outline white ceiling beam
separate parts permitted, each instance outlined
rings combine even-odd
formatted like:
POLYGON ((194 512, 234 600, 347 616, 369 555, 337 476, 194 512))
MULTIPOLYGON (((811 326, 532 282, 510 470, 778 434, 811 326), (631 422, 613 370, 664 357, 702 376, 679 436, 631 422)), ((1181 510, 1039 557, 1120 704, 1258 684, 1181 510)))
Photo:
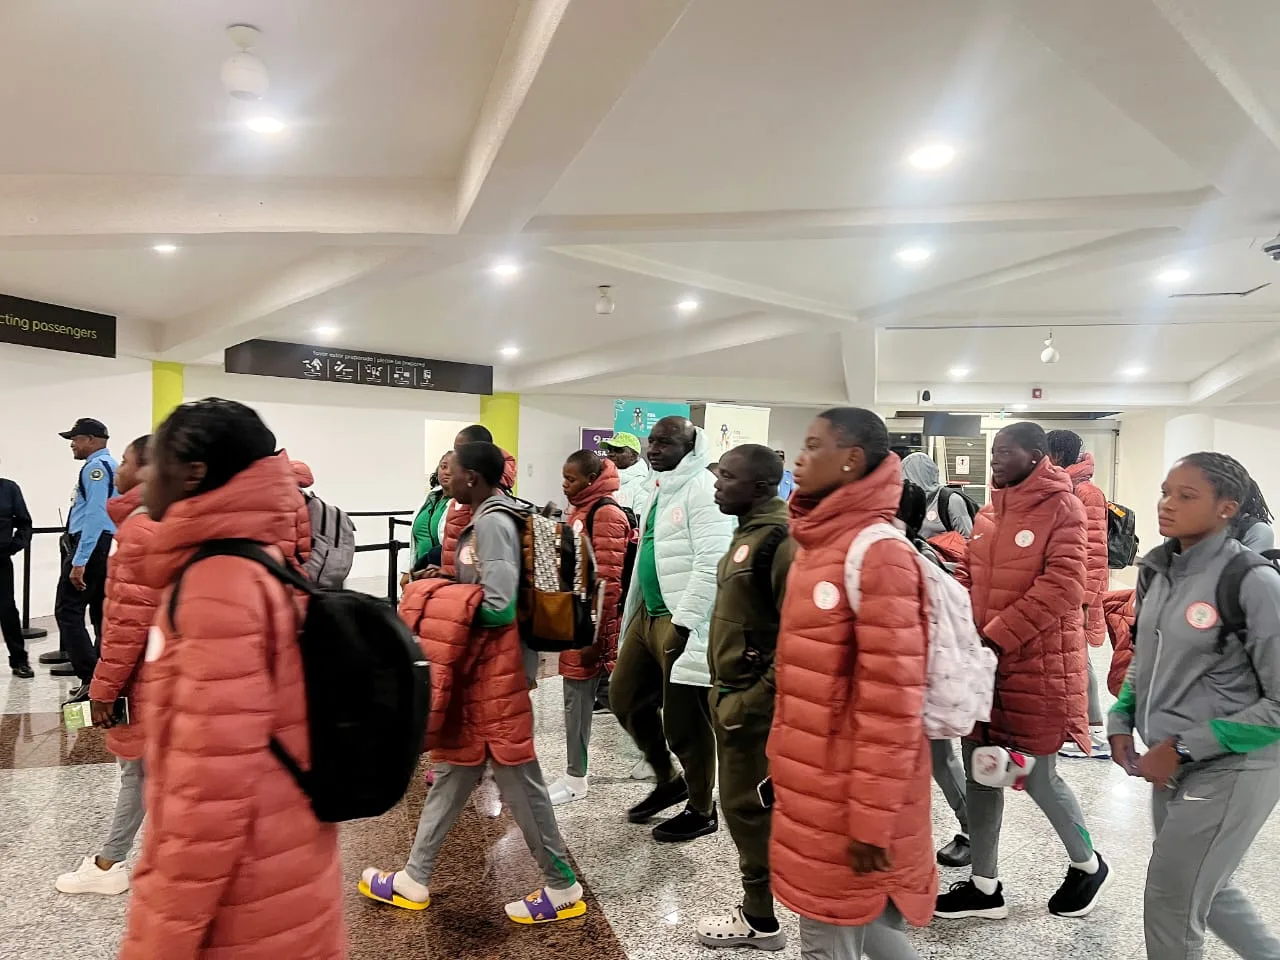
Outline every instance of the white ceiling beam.
POLYGON ((1221 197, 1213 187, 1192 190, 1132 195, 1010 201, 935 206, 700 213, 569 215, 538 215, 531 220, 523 232, 548 245, 800 239, 878 238, 898 234, 914 237, 922 228, 964 235, 1072 230, 1127 230, 1157 226, 1188 226, 1199 211, 1221 197))
POLYGON ((674 376, 638 373, 567 384, 542 392, 573 395, 646 397, 650 399, 697 403, 710 401, 773 405, 829 407, 844 404, 844 385, 838 382, 828 383, 761 378, 754 378, 674 376))
POLYGON ((647 336, 610 344, 588 351, 544 362, 524 365, 512 371, 508 380, 516 391, 542 390, 657 365, 665 362, 779 338, 813 330, 816 326, 809 320, 761 313, 753 313, 726 320, 709 322, 680 330, 655 331, 647 336))
POLYGON ((1235 298, 1223 297, 1224 308, 1208 310, 1214 299, 1182 300, 1175 311, 1153 316, 1149 309, 1139 308, 1129 311, 1112 310, 1089 312, 1046 311, 1011 313, 965 313, 942 311, 892 319, 883 324, 883 329, 971 329, 1059 327, 1105 327, 1109 329, 1136 326, 1165 328, 1179 326, 1201 326, 1211 324, 1280 324, 1280 308, 1273 306, 1242 306, 1235 298))
POLYGON ((459 179, 455 220, 461 232, 505 233, 523 228, 658 46, 681 17, 691 0, 528 0, 520 8, 479 113, 459 179))
POLYGON ((878 331, 872 324, 848 325, 840 331, 842 360, 845 390, 845 400, 849 405, 873 409, 877 401, 878 353, 878 331))
POLYGON ((1024 383, 881 382, 878 386, 878 404, 902 409, 918 408, 918 393, 927 388, 932 394, 931 406, 939 410, 954 408, 974 408, 996 410, 1023 403, 1029 406, 1024 416, 1034 418, 1037 410, 1080 410, 1084 411, 1121 410, 1137 407, 1182 405, 1188 403, 1189 393, 1187 383, 1125 384, 1043 384, 1030 382, 1024 383), (1043 399, 1036 401, 1031 400, 1032 388, 1038 386, 1044 391, 1043 399))
POLYGON ((1280 336, 1263 343, 1249 346, 1197 377, 1190 385, 1189 402, 1197 405, 1209 403, 1218 404, 1228 403, 1264 384, 1272 382, 1280 375, 1280 336))
POLYGON ((0 238, 44 238, 119 235, 162 239, 208 234, 440 234, 453 232, 453 184, 428 180, 396 180, 279 178, 262 180, 217 177, 0 175, 0 238))
POLYGON ((436 272, 469 260, 475 254, 465 247, 453 246, 442 249, 379 247, 335 248, 301 259, 266 280, 252 284, 226 299, 160 326, 156 348, 162 359, 190 362, 286 323, 347 311, 384 287, 436 272))

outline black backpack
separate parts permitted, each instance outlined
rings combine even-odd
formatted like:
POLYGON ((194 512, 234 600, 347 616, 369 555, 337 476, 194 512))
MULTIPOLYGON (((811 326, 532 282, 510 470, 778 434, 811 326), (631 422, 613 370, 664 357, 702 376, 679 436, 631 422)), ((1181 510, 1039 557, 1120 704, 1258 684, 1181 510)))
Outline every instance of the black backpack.
POLYGON ((325 822, 338 822, 382 815, 401 800, 417 767, 428 716, 430 696, 428 668, 420 648, 389 604, 362 593, 321 589, 294 570, 276 562, 257 541, 228 539, 204 542, 179 573, 168 606, 170 626, 180 636, 175 617, 183 575, 194 565, 213 556, 235 556, 258 563, 283 583, 307 594, 311 598, 297 639, 304 669, 311 762, 306 771, 273 736, 268 747, 308 797, 317 818, 325 822))
POLYGON ((630 531, 626 550, 624 555, 618 611, 620 617, 623 612, 639 547, 639 528, 637 514, 630 508, 619 505, 611 498, 605 497, 596 501, 589 510, 584 523, 588 539, 592 544, 594 517, 600 508, 607 505, 617 506, 622 511, 628 522, 630 531))
POLYGON ((971 521, 975 518, 980 509, 979 505, 960 488, 947 486, 942 486, 939 491, 936 501, 936 507, 939 519, 946 531, 954 531, 949 509, 950 494, 958 495, 962 499, 971 521))
POLYGON ((1112 502, 1107 502, 1107 525, 1109 564, 1109 569, 1123 569, 1133 564, 1137 556, 1139 545, 1139 541, 1136 532, 1136 522, 1134 514, 1131 509, 1112 502))

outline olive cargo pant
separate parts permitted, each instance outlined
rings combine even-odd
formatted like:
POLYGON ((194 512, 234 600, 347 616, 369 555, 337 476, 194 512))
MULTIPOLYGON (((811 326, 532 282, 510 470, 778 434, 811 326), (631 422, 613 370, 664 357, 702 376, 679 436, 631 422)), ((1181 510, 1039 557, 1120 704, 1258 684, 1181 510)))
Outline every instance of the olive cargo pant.
POLYGON ((713 689, 709 693, 717 747, 720 801, 724 818, 739 854, 744 894, 743 910, 753 917, 774 917, 774 903, 771 891, 768 853, 770 840, 771 810, 762 805, 758 787, 769 775, 766 748, 772 722, 772 699, 758 707, 757 711, 743 709, 742 698, 750 695, 739 692, 724 692, 713 689))

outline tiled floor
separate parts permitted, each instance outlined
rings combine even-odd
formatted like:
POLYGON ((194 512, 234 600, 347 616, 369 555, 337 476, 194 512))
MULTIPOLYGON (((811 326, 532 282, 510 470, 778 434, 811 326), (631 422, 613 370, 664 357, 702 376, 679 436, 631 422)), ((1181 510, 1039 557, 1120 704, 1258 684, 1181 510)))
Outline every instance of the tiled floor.
MULTIPOLYGON (((353 957, 445 960, 534 957, 664 960, 724 956, 697 946, 692 927, 699 915, 738 902, 736 854, 726 831, 687 846, 654 845, 645 828, 627 824, 622 811, 648 790, 627 777, 636 756, 611 717, 599 718, 593 744, 591 797, 559 810, 561 828, 591 896, 588 917, 547 928, 520 928, 505 920, 500 905, 534 888, 538 876, 515 825, 506 817, 491 785, 482 786, 451 836, 434 881, 435 904, 423 914, 408 914, 371 903, 348 890, 353 957)), ((35 681, 0 680, 0 958, 87 959, 114 957, 128 898, 71 898, 55 893, 51 880, 101 842, 114 801, 116 773, 96 734, 66 735, 55 722, 58 703, 71 684, 53 679, 42 668, 35 681)), ((1002 872, 1013 913, 1008 921, 936 923, 911 935, 923 957, 1117 960, 1144 957, 1141 918, 1143 876, 1150 839, 1145 789, 1107 762, 1064 760, 1063 769, 1079 795, 1097 844, 1118 874, 1104 905, 1086 921, 1061 920, 1044 909, 1067 864, 1044 819, 1025 796, 1009 799, 1002 847, 1002 872)), ((400 865, 411 841, 423 791, 419 783, 402 805, 383 819, 344 827, 343 856, 350 885, 364 864, 400 865)), ((1280 853, 1280 822, 1272 819, 1240 872, 1240 881, 1273 925, 1280 925, 1280 899, 1274 884, 1280 853)), ((558 679, 549 679, 535 693, 538 751, 549 780, 562 770, 565 754, 558 679)), ((935 801, 935 834, 940 842, 954 832, 949 812, 939 794, 935 801)), ((795 919, 782 918, 792 942, 779 958, 799 957, 795 919)), ((34 654, 53 648, 52 639, 33 644, 34 654)), ((1214 942, 1210 958, 1233 956, 1214 942)), ((965 875, 954 870, 944 883, 965 875)))

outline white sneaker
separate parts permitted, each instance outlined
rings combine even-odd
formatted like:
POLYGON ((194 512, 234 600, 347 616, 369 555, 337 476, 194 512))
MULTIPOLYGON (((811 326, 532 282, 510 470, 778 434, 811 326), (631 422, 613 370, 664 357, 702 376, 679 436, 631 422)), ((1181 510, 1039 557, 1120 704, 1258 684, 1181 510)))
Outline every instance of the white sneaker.
POLYGON ((1095 759, 1110 760, 1111 756, 1111 751, 1108 739, 1104 731, 1094 728, 1091 733, 1092 748, 1092 757, 1095 759))
POLYGON ((697 923, 697 932, 699 940, 704 946, 711 948, 726 948, 749 947, 770 951, 782 950, 786 945, 786 935, 780 929, 773 933, 763 933, 752 928, 743 915, 741 905, 728 914, 704 918, 697 923))
POLYGON ((645 759, 641 758, 632 769, 630 773, 630 779, 641 781, 655 779, 656 773, 652 767, 645 759))
POLYGON ((585 798, 588 794, 589 788, 587 779, 566 775, 557 780, 548 788, 551 802, 553 806, 561 806, 585 798))
POLYGON ((1073 740, 1069 740, 1063 744, 1058 752, 1060 757, 1075 759, 1087 758, 1089 755, 1073 740))
POLYGON ((123 862, 114 864, 109 870, 103 870, 98 867, 94 856, 85 857, 78 870, 60 875, 55 882, 56 890, 66 894, 86 894, 117 895, 127 892, 130 886, 129 877, 123 862))

